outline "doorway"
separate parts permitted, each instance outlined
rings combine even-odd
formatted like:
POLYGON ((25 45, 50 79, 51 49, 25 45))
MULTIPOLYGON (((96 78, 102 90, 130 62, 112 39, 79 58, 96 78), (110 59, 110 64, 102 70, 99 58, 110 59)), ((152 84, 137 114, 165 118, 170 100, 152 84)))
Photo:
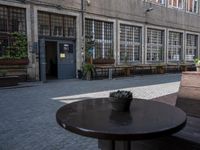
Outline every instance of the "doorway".
POLYGON ((45 43, 45 47, 46 63, 46 76, 47 80, 51 80, 59 78, 58 77, 57 74, 58 76, 57 62, 58 64, 57 57, 57 42, 53 41, 46 41, 45 43))
POLYGON ((71 79, 76 77, 76 61, 75 42, 73 41, 46 39, 44 38, 39 40, 40 48, 40 80, 44 82, 46 82, 46 80, 63 79, 71 79))

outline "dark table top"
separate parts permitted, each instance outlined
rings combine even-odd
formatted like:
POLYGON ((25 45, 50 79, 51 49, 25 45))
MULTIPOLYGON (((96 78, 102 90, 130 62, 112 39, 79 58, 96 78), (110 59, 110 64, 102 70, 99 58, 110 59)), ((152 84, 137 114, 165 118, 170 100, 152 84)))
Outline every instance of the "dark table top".
POLYGON ((81 101, 65 105, 58 110, 56 114, 56 118, 58 123, 65 129, 84 136, 92 137, 101 139, 118 140, 136 140, 152 138, 163 136, 172 134, 179 131, 185 126, 186 120, 186 115, 181 109, 162 103, 153 101, 143 100, 133 100, 131 104, 130 112, 116 112, 111 110, 111 105, 108 98, 101 98, 97 99, 93 99, 81 101))

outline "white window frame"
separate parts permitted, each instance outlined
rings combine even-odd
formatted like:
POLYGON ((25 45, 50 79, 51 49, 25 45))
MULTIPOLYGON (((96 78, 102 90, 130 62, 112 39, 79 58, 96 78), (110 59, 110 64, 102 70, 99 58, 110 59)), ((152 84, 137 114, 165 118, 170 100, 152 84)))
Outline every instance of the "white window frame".
POLYGON ((184 44, 185 40, 184 36, 185 37, 184 31, 180 30, 168 29, 167 40, 167 63, 171 62, 169 63, 177 62, 175 63, 182 61, 180 60, 184 58, 184 54, 185 46, 184 44), (171 32, 175 32, 183 34, 182 35, 182 45, 180 46, 173 46, 172 44, 172 47, 175 47, 177 50, 177 48, 181 48, 182 51, 181 52, 179 55, 179 60, 178 61, 176 60, 169 60, 168 56, 169 52, 170 45, 169 44, 169 33, 171 32))
POLYGON ((185 57, 184 58, 186 62, 192 62, 193 64, 193 60, 189 60, 191 61, 187 60, 188 55, 187 57, 187 48, 190 48, 194 50, 195 48, 196 50, 196 54, 193 55, 197 55, 194 57, 198 57, 199 55, 199 37, 200 37, 198 33, 190 32, 186 32, 185 35, 185 39, 186 37, 185 42, 186 40, 185 45, 185 57), (190 35, 194 35, 198 38, 196 40, 197 44, 194 48, 193 46, 191 47, 192 46, 187 46, 187 37, 188 33, 190 35))
POLYGON ((190 1, 192 1, 192 9, 190 12, 189 7, 189 3, 190 5, 189 1, 191 0, 188 0, 186 0, 186 11, 190 13, 193 13, 198 14, 199 10, 199 0, 192 0, 190 1), (197 7, 196 12, 194 11, 195 5, 195 1, 197 2, 197 4, 196 9, 197 7))
POLYGON ((170 4, 170 0, 168 0, 168 7, 172 8, 183 9, 184 7, 184 2, 186 1, 182 0, 180 1, 182 1, 181 5, 182 4, 180 8, 179 5, 179 0, 171 0, 172 2, 171 6, 170 4), (173 5, 173 1, 176 1, 176 6, 173 5))
MULTIPOLYGON (((112 40, 113 44, 113 57, 116 61, 116 20, 104 17, 98 17, 100 16, 86 14, 85 16, 85 20, 88 19, 100 21, 104 22, 108 22, 113 23, 113 42, 112 40)), ((97 41, 102 42, 102 40, 104 41, 103 37, 101 40, 97 40, 96 38, 97 41)), ((93 59, 95 56, 95 49, 93 53, 93 59)), ((104 58, 105 51, 104 53, 104 48, 102 52, 104 54, 102 55, 104 58)), ((104 43, 104 44, 107 43, 108 40, 107 39, 104 43)), ((94 35, 94 30, 93 33, 94 35)), ((104 38, 104 35, 103 36, 104 38)), ((94 36, 93 37, 94 39, 94 36)))
POLYGON ((139 64, 144 63, 144 25, 139 23, 125 21, 119 20, 118 23, 118 45, 117 45, 119 50, 118 51, 117 55, 118 59, 118 64, 124 64, 120 62, 120 25, 122 24, 136 27, 140 27, 141 29, 141 45, 140 43, 141 47, 141 52, 139 57, 141 57, 141 60, 139 61, 131 62, 134 63, 139 64))
POLYGON ((147 41, 146 42, 147 46, 147 50, 146 55, 148 55, 148 46, 152 47, 150 48, 154 47, 157 47, 157 49, 160 47, 164 48, 163 49, 163 56, 161 60, 160 60, 158 56, 157 55, 157 60, 152 60, 152 50, 153 49, 150 50, 151 60, 147 60, 147 62, 153 63, 158 62, 164 62, 165 58, 165 30, 164 29, 160 29, 156 28, 147 27, 146 32, 147 30, 146 37, 147 35, 147 40, 148 40, 148 29, 153 30, 157 30, 163 32, 161 34, 163 35, 160 35, 164 37, 162 37, 163 39, 162 44, 155 44, 151 42, 152 43, 148 43, 148 41, 147 41))

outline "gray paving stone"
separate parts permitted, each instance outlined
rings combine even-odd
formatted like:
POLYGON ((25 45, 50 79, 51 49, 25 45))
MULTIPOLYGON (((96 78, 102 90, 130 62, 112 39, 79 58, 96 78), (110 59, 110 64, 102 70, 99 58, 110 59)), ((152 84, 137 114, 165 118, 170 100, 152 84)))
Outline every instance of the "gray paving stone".
POLYGON ((96 139, 88 138, 71 133, 63 129, 56 123, 55 116, 56 110, 64 104, 87 98, 100 97, 108 96, 109 92, 114 90, 121 89, 131 90, 134 94, 135 97, 149 99, 160 96, 176 92, 178 90, 180 78, 180 74, 167 74, 163 75, 155 75, 137 76, 129 78, 121 78, 110 80, 97 80, 93 81, 75 80, 51 81, 44 84, 40 82, 28 83, 24 83, 18 87, 0 89, 0 150, 97 150, 98 148, 96 139))

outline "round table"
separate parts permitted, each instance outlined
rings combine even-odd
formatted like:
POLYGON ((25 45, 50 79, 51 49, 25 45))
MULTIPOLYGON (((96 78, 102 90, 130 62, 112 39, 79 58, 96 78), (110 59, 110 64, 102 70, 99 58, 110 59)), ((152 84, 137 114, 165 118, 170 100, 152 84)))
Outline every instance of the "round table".
MULTIPOLYGON (((68 104, 62 107, 57 111, 56 116, 57 122, 65 129, 80 135, 91 137, 99 139, 101 145, 106 145, 99 148, 106 149, 111 149, 105 147, 112 147, 112 149, 116 149, 114 145, 114 141, 123 141, 140 140, 154 138, 169 135, 179 131, 185 126, 186 122, 186 114, 180 109, 170 105, 158 102, 138 99, 134 99, 131 104, 130 111, 128 112, 120 112, 112 111, 110 101, 109 103, 109 98, 100 98, 94 99, 85 100, 68 104), (105 140, 112 144, 105 144, 105 140)), ((122 145, 129 145, 124 147, 124 149, 130 149, 130 142, 122 145)))

